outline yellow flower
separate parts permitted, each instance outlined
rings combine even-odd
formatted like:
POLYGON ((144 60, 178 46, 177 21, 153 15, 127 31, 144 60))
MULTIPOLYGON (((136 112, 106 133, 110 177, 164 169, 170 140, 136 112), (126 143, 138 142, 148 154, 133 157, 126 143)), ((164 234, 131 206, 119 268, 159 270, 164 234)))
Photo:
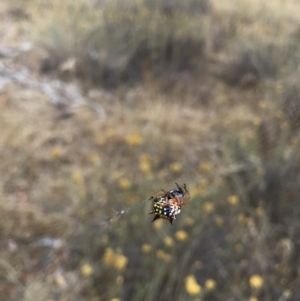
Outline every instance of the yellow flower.
POLYGON ((157 230, 161 229, 163 225, 163 221, 164 220, 160 219, 158 220, 153 223, 153 227, 157 230))
POLYGON ((119 179, 122 175, 122 173, 118 171, 114 171, 114 173, 113 171, 110 177, 113 181, 114 180, 119 179))
POLYGON ((60 158, 62 156, 62 152, 61 148, 57 147, 54 147, 51 151, 51 157, 57 159, 55 158, 60 158))
POLYGON ((268 105, 267 101, 263 99, 264 100, 259 101, 259 103, 258 103, 260 108, 264 109, 268 107, 268 105))
POLYGON ((289 128, 289 126, 288 122, 284 122, 280 124, 280 129, 284 130, 289 128))
POLYGON ((128 260, 124 255, 120 254, 115 254, 115 260, 114 265, 118 270, 122 270, 126 267, 128 260))
POLYGON ((197 194, 200 195, 204 195, 208 186, 209 182, 208 179, 204 178, 200 180, 200 183, 197 189, 197 194))
POLYGON ((83 184, 84 180, 81 172, 79 171, 74 171, 72 174, 73 181, 77 184, 79 184, 77 185, 83 184))
POLYGON ((215 225, 219 227, 221 227, 224 223, 224 219, 222 217, 218 216, 214 219, 214 221, 215 225))
POLYGON ((89 155, 89 161, 92 163, 99 163, 100 161, 99 155, 95 152, 91 153, 89 155))
POLYGON ((109 265, 113 265, 115 259, 114 252, 112 248, 107 248, 104 254, 103 260, 105 263, 105 264, 109 265))
POLYGON ((105 139, 102 135, 101 137, 97 137, 96 140, 96 144, 100 145, 101 146, 105 144, 106 140, 106 137, 105 139))
POLYGON ((191 185, 189 188, 190 195, 192 199, 196 197, 198 194, 198 187, 194 185, 191 185))
POLYGON ((131 204, 135 203, 137 199, 136 196, 137 195, 128 195, 126 198, 126 203, 131 204))
POLYGON ((236 251, 240 253, 241 252, 242 252, 244 248, 242 244, 241 243, 237 243, 235 246, 236 251))
POLYGON ((279 83, 279 85, 278 83, 275 89, 276 93, 278 94, 282 94, 284 90, 284 89, 283 85, 279 83))
POLYGON ((284 286, 287 284, 287 279, 285 278, 281 278, 280 280, 280 284, 284 286))
POLYGON ((173 239, 170 237, 168 236, 164 238, 164 244, 169 247, 173 246, 173 239))
POLYGON ((200 187, 202 188, 206 188, 208 186, 209 182, 207 178, 202 178, 200 181, 200 187))
POLYGON ((176 232, 175 235, 176 239, 179 241, 186 241, 188 238, 188 234, 187 232, 183 230, 180 230, 176 232))
POLYGON ((246 222, 248 225, 249 226, 253 226, 255 223, 253 218, 252 217, 248 217, 246 221, 246 222))
POLYGON ((124 277, 122 276, 117 276, 116 281, 116 282, 118 285, 122 285, 124 282, 124 277))
POLYGON ((93 268, 88 264, 84 264, 81 268, 81 272, 84 276, 88 277, 89 276, 93 273, 93 268))
POLYGON ((203 206, 203 210, 209 213, 213 211, 214 211, 214 204, 211 202, 205 202, 203 206))
POLYGON ((251 297, 250 296, 249 301, 257 301, 259 300, 255 297, 251 297))
POLYGON ((163 251, 164 250, 157 250, 156 254, 157 258, 164 260, 165 262, 169 262, 171 260, 171 256, 163 251))
POLYGON ((106 234, 102 235, 101 240, 101 241, 103 244, 107 244, 109 239, 108 240, 108 236, 109 235, 106 234))
POLYGON ((105 134, 107 137, 111 137, 115 135, 116 133, 115 129, 111 128, 107 128, 109 129, 106 129, 105 134))
POLYGON ((182 168, 182 164, 178 162, 172 162, 174 163, 170 164, 170 168, 172 172, 177 173, 181 172, 182 168))
POLYGON ((141 248, 142 252, 145 253, 149 253, 152 249, 151 245, 147 244, 143 244, 141 248))
POLYGON ((119 298, 113 298, 109 301, 121 301, 121 299, 119 298))
POLYGON ((189 226, 193 226, 195 224, 195 220, 194 219, 190 217, 186 217, 184 220, 184 223, 189 226))
POLYGON ((207 162, 205 163, 203 163, 199 165, 199 170, 203 172, 209 172, 212 170, 212 166, 211 163, 207 162))
POLYGON ((207 279, 205 282, 205 288, 208 290, 214 290, 216 287, 216 281, 212 279, 207 279))
POLYGON ((261 207, 257 207, 255 211, 258 216, 264 216, 265 212, 263 208, 261 207))
POLYGON ((129 145, 135 146, 140 145, 143 143, 143 139, 138 133, 135 133, 127 135, 126 134, 125 139, 126 143, 129 145))
POLYGON ((119 187, 125 190, 129 188, 130 188, 131 184, 132 183, 128 180, 130 179, 125 178, 121 178, 119 181, 119 187))
POLYGON ((125 268, 127 264, 128 260, 124 255, 115 253, 113 249, 111 248, 107 248, 104 255, 103 260, 105 263, 105 264, 113 266, 118 269, 121 270, 125 268))
POLYGON ((278 110, 275 114, 275 116, 279 119, 283 119, 285 115, 284 115, 282 111, 278 110))
POLYGON ((291 298, 292 294, 292 292, 290 290, 286 289, 285 291, 284 289, 283 296, 287 299, 291 298))
POLYGON ((252 121, 253 125, 258 126, 262 123, 262 121, 259 117, 255 117, 252 121))
POLYGON ((203 265, 203 263, 202 262, 198 260, 198 262, 197 260, 194 264, 197 269, 201 269, 203 265))
POLYGON ((234 195, 232 195, 227 198, 227 199, 229 203, 229 204, 233 205, 233 206, 238 204, 239 203, 239 199, 238 196, 234 195))
POLYGON ((151 164, 150 159, 148 155, 141 155, 139 159, 140 163, 139 161, 139 167, 142 172, 146 174, 149 174, 151 171, 151 164))
POLYGON ((59 274, 55 277, 55 281, 58 286, 65 288, 67 285, 67 283, 64 277, 62 276, 64 275, 59 274))
POLYGON ((246 223, 247 221, 247 217, 242 213, 241 212, 238 216, 238 221, 241 223, 246 223))
POLYGON ((254 275, 252 275, 249 280, 249 285, 250 283, 251 288, 256 289, 258 289, 262 287, 264 283, 264 281, 262 277, 260 275, 256 274, 254 275))
POLYGON ((188 294, 192 295, 196 295, 200 294, 202 290, 201 286, 197 283, 197 281, 193 275, 190 275, 186 277, 185 282, 185 288, 188 294))

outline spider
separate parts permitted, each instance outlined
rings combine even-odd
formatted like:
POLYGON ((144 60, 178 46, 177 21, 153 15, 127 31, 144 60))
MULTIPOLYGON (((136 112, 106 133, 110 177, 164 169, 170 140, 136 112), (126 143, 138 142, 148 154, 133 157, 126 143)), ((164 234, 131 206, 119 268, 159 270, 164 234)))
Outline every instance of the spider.
POLYGON ((167 192, 163 190, 159 193, 149 198, 152 202, 152 211, 148 214, 154 214, 154 218, 153 218, 152 222, 160 218, 166 219, 172 224, 173 220, 176 219, 176 215, 180 214, 181 210, 181 206, 186 204, 190 198, 190 196, 185 183, 183 189, 176 183, 177 188, 171 190, 167 192))

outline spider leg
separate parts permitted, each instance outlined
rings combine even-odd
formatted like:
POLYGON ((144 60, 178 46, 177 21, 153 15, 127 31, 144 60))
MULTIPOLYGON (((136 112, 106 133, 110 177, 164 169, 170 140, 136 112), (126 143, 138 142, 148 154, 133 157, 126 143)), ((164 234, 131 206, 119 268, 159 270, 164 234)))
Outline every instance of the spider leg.
POLYGON ((170 196, 168 192, 166 192, 165 198, 165 202, 163 206, 164 207, 168 206, 170 203, 169 198, 170 196))
POLYGON ((152 211, 147 214, 153 214, 155 212, 153 211, 152 211))
POLYGON ((152 221, 150 222, 154 222, 155 220, 160 219, 160 216, 159 215, 155 215, 152 221))
POLYGON ((189 194, 188 196, 185 196, 181 201, 181 205, 183 205, 187 203, 190 198, 189 194))
POLYGON ((180 187, 178 183, 175 183, 177 187, 178 190, 182 192, 183 192, 182 187, 181 189, 181 185, 180 187))
POLYGON ((183 187, 185 192, 189 195, 189 192, 188 192, 186 184, 185 183, 183 187))

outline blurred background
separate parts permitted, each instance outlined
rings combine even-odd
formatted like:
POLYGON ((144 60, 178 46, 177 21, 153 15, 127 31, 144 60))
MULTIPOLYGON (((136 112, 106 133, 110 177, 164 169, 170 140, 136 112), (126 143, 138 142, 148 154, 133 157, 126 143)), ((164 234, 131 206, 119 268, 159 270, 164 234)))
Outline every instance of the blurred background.
POLYGON ((136 301, 203 300, 230 301, 300 301, 300 155, 299 151, 300 59, 300 1, 218 0, 22 0, 2 0, 0 6, 0 294, 2 301, 136 301), (165 219, 152 222, 150 197, 162 190, 174 188, 175 182, 187 185, 192 197, 171 226, 165 219))

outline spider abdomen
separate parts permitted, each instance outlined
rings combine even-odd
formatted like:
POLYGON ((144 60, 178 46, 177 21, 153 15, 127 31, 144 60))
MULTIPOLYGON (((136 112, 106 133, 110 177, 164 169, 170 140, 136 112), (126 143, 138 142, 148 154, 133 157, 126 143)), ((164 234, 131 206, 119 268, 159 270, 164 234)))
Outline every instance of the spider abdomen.
POLYGON ((154 214, 154 218, 153 218, 152 222, 160 218, 168 219, 171 224, 178 214, 180 214, 182 205, 186 204, 190 197, 187 189, 185 183, 182 189, 176 182, 177 189, 172 189, 168 192, 164 191, 159 193, 153 197, 150 197, 149 201, 152 201, 152 210, 149 214, 154 214))
POLYGON ((170 202, 167 205, 165 198, 161 197, 161 198, 154 199, 152 205, 152 212, 150 213, 154 214, 154 217, 152 221, 155 221, 156 219, 163 218, 169 220, 172 225, 172 220, 177 218, 176 217, 181 211, 181 206, 170 202))

